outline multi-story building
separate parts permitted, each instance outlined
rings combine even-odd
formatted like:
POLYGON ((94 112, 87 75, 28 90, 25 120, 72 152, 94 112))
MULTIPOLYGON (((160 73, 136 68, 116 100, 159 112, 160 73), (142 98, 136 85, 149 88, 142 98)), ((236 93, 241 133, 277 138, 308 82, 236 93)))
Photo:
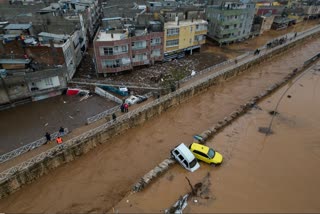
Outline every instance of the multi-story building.
POLYGON ((265 16, 255 16, 254 21, 252 28, 252 34, 256 36, 258 35, 262 35, 263 33, 264 32, 270 30, 272 26, 275 16, 274 16, 270 14, 266 14, 265 16))
POLYGON ((243 40, 249 38, 254 17, 255 9, 255 3, 243 3, 239 1, 224 1, 217 5, 208 5, 206 9, 206 13, 207 19, 209 23, 208 28, 208 36, 219 43, 221 45, 243 40))
POLYGON ((208 23, 203 20, 187 20, 179 21, 177 16, 176 21, 166 22, 164 25, 164 45, 165 59, 179 58, 183 56, 187 52, 191 54, 194 49, 199 49, 203 43, 205 45, 207 31, 207 27, 208 23))
MULTIPOLYGON (((133 67, 138 66, 152 64, 157 61, 163 61, 163 44, 164 40, 163 36, 163 32, 158 32, 145 29, 141 30, 127 28, 125 29, 110 30, 100 29, 98 32, 93 42, 96 68, 97 73, 106 75, 109 73, 115 73, 133 69, 133 67)), ((158 24, 155 21, 153 24, 158 24)))

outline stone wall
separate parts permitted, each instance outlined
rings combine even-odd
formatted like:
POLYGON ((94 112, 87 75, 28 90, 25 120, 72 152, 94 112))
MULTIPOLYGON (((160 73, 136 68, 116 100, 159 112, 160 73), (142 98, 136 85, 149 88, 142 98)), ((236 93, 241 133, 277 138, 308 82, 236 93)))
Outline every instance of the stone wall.
MULTIPOLYGON (((64 143, 64 145, 55 147, 52 151, 41 154, 19 165, 19 167, 13 167, 15 173, 11 174, 9 172, 10 169, 1 173, 3 178, 0 184, 0 199, 20 189, 23 185, 28 184, 34 181, 51 170, 61 165, 73 160, 79 156, 86 153, 100 144, 105 142, 113 136, 124 133, 128 129, 137 126, 158 115, 170 108, 179 104, 206 90, 211 86, 216 84, 219 81, 223 81, 240 74, 248 68, 285 51, 306 39, 300 39, 286 46, 278 48, 264 56, 245 63, 238 63, 238 67, 216 72, 203 79, 197 81, 170 94, 164 96, 128 113, 118 117, 116 122, 110 121, 73 139, 64 143), (7 172, 7 178, 5 174, 7 172)), ((158 165, 165 170, 171 164, 171 160, 158 165)), ((201 134, 204 137, 209 136, 215 131, 210 129, 201 134)), ((215 129, 226 124, 226 120, 221 122, 215 129)), ((311 37, 317 37, 319 33, 311 35, 311 37)), ((158 174, 162 173, 158 170, 154 171, 158 174)), ((235 111, 234 115, 238 114, 235 111)))

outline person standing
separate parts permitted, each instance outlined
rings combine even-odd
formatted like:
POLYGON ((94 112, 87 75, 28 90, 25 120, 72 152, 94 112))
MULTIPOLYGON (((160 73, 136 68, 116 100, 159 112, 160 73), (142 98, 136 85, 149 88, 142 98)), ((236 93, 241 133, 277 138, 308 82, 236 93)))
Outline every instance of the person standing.
POLYGON ((116 119, 116 114, 114 113, 113 112, 112 117, 112 118, 115 123, 116 119))
POLYGON ((125 111, 124 104, 125 103, 122 103, 120 108, 122 113, 125 111))
POLYGON ((63 142, 61 135, 60 137, 59 135, 56 139, 57 144, 62 144, 63 142))
POLYGON ((126 103, 124 105, 125 112, 128 112, 129 105, 126 103))
POLYGON ((51 136, 47 131, 45 135, 46 139, 46 143, 45 144, 47 144, 49 142, 51 142, 51 136))
POLYGON ((63 136, 65 134, 64 130, 65 129, 61 126, 59 130, 59 136, 63 136))

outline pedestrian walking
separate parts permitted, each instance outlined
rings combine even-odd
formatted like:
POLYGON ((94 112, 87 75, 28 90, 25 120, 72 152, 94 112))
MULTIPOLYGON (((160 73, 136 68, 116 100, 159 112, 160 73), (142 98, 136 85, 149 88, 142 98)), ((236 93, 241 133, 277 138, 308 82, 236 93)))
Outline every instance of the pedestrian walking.
POLYGON ((126 103, 124 105, 125 112, 128 112, 129 105, 126 103))
POLYGON ((63 127, 61 126, 59 130, 59 136, 63 136, 65 133, 65 131, 63 127))
POLYGON ((113 112, 112 117, 113 121, 116 121, 116 114, 114 113, 113 112))
POLYGON ((47 131, 45 135, 46 139, 46 143, 45 144, 47 144, 49 142, 51 142, 51 136, 47 131))
POLYGON ((59 135, 56 139, 57 144, 62 144, 63 142, 61 135, 60 137, 59 135))

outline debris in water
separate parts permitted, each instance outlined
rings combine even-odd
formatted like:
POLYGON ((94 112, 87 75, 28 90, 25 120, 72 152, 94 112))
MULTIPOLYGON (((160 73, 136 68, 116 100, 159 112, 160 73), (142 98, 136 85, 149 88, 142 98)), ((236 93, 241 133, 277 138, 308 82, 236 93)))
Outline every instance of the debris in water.
POLYGON ((298 84, 302 87, 304 87, 303 84, 298 84))
POLYGON ((270 128, 269 130, 269 127, 259 127, 258 131, 261 133, 268 135, 269 134, 273 134, 273 132, 270 128))
POLYGON ((43 126, 48 126, 48 123, 47 123, 43 126))
POLYGON ((291 98, 291 95, 286 96, 289 98, 291 98))
POLYGON ((194 199, 194 203, 198 203, 198 200, 196 199, 194 199))
POLYGON ((69 115, 69 118, 74 119, 73 117, 69 115))
POLYGON ((269 111, 269 114, 275 116, 273 115, 277 115, 280 114, 276 111, 269 111))

